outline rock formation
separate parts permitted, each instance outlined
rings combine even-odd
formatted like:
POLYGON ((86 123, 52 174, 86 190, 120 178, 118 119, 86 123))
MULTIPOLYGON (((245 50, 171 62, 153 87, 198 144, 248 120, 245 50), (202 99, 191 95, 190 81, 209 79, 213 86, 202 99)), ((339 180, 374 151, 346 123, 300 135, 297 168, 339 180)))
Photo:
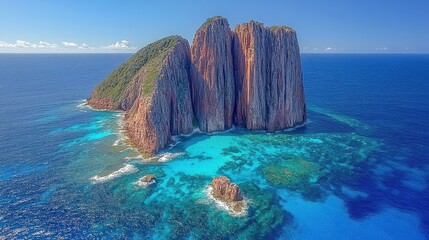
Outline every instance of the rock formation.
POLYGON ((209 199, 214 199, 217 205, 226 210, 233 216, 243 216, 247 214, 248 200, 244 199, 239 188, 236 184, 231 183, 229 179, 225 176, 221 176, 213 179, 210 184, 208 190, 209 190, 208 195, 209 199))
POLYGON ((88 102, 93 108, 101 108, 127 110, 125 121, 125 125, 129 138, 142 153, 148 156, 155 154, 158 150, 167 146, 171 136, 175 134, 190 133, 192 129, 192 110, 188 72, 190 62, 189 45, 186 40, 178 36, 172 36, 160 40, 143 48, 117 69, 105 80, 97 86, 88 102))
POLYGON ((233 48, 237 98, 235 122, 239 125, 244 126, 249 129, 265 129, 272 132, 294 126, 305 121, 306 115, 299 50, 295 31, 287 27, 275 27, 269 28, 258 22, 252 21, 248 23, 238 25, 234 31, 234 44, 233 48))
POLYGON ((140 182, 145 185, 148 185, 154 183, 155 179, 154 175, 152 174, 148 174, 144 176, 140 179, 140 182))
POLYGON ((191 50, 191 71, 192 93, 194 111, 200 130, 205 132, 222 131, 231 127, 233 123, 233 114, 235 103, 235 87, 233 67, 232 44, 232 33, 226 19, 221 17, 214 17, 207 20, 198 30, 195 35, 191 50))
POLYGON ((141 49, 126 62, 120 66, 96 87, 88 101, 89 106, 97 109, 126 110, 125 125, 129 138, 140 151, 147 156, 153 155, 159 150, 167 146, 172 135, 192 132, 195 120, 202 132, 222 131, 229 128, 234 124, 251 129, 264 129, 271 132, 291 127, 306 122, 306 111, 299 49, 295 31, 287 27, 267 27, 254 21, 236 26, 235 31, 230 30, 227 20, 221 17, 215 17, 208 20, 198 29, 191 48, 186 40, 178 36, 171 36, 155 42, 141 49))
POLYGON ((213 179, 210 185, 212 188, 212 193, 213 197, 221 201, 226 202, 232 202, 239 201, 243 200, 243 197, 238 186, 235 184, 231 183, 229 179, 228 178, 224 176, 220 176, 213 179))
POLYGON ((189 67, 189 45, 185 39, 178 37, 173 37, 174 44, 165 56, 159 59, 162 64, 155 63, 147 69, 143 68, 141 80, 142 89, 132 109, 127 113, 125 122, 127 131, 130 138, 142 152, 148 155, 153 155, 160 149, 168 145, 170 138, 173 134, 192 133, 192 107, 191 102, 188 71, 189 67), (158 68, 158 72, 152 73, 152 69, 155 65, 158 68), (147 77, 153 77, 152 82, 148 82, 147 77))

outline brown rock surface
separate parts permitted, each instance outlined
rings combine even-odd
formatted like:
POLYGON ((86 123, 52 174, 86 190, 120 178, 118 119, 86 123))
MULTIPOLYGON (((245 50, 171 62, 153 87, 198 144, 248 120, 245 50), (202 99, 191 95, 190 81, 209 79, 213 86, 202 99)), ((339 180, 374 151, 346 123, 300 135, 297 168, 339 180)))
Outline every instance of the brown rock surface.
POLYGON ((271 77, 268 78, 268 88, 267 103, 268 109, 267 114, 267 130, 270 131, 280 130, 304 123, 306 119, 306 110, 300 54, 296 33, 293 29, 286 27, 270 27, 272 35, 271 48, 271 77))
MULTIPOLYGON (((177 37, 177 41, 163 60, 163 64, 160 65, 160 74, 156 77, 151 90, 147 92, 141 90, 133 107, 127 112, 125 122, 128 135, 133 142, 142 153, 149 156, 155 154, 158 150, 167 146, 172 135, 174 134, 189 133, 193 130, 192 125, 192 107, 191 102, 188 71, 189 67, 189 45, 183 38, 177 37)), ((144 69, 140 74, 151 74, 144 69)))
POLYGON ((200 129, 205 132, 222 131, 231 127, 233 122, 233 114, 235 102, 235 87, 233 67, 232 46, 232 34, 227 19, 220 17, 214 17, 207 20, 198 30, 195 35, 191 49, 191 72, 192 94, 195 117, 198 121, 200 129))
POLYGON ((286 27, 275 27, 269 28, 258 22, 251 21, 251 22, 239 25, 234 29, 234 43, 233 48, 237 98, 236 103, 236 123, 249 129, 265 129, 272 132, 294 126, 304 122, 306 118, 306 112, 304 98, 299 50, 295 31, 286 27))
POLYGON ((88 104, 93 108, 95 109, 106 110, 115 110, 116 108, 109 98, 104 98, 90 97, 88 100, 88 104))
POLYGON ((230 202, 234 202, 243 200, 243 197, 238 186, 235 184, 231 183, 229 179, 228 178, 224 176, 220 176, 213 179, 210 185, 213 188, 212 193, 213 197, 217 199, 228 203, 230 202))
POLYGON ((145 184, 150 184, 155 178, 153 174, 148 174, 144 176, 139 180, 142 182, 147 183, 145 184))
MULTIPOLYGON (((126 110, 125 125, 127 134, 134 145, 146 156, 154 155, 158 150, 166 147, 174 134, 190 133, 193 129, 193 118, 197 119, 200 131, 209 132, 226 130, 234 124, 251 129, 274 131, 288 128, 306 122, 306 110, 299 49, 295 31, 287 27, 266 27, 262 24, 253 21, 239 25, 232 32, 226 19, 218 16, 207 20, 196 33, 191 50, 187 41, 178 36, 171 36, 155 42, 141 49, 126 62, 113 71, 107 78, 97 85, 88 101, 90 106, 97 109, 118 110, 126 110)), ((235 184, 230 190, 239 191, 235 184)))
POLYGON ((237 95, 236 123, 250 129, 264 129, 266 125, 266 102, 267 84, 270 68, 270 62, 267 58, 269 53, 270 39, 270 34, 269 30, 259 23, 253 21, 239 25, 234 29, 234 61, 237 95))

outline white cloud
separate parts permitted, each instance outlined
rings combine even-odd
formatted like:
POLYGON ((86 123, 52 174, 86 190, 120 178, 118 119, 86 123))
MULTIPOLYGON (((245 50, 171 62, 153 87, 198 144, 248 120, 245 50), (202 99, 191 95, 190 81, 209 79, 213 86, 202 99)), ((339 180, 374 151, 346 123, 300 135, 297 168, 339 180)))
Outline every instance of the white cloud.
POLYGON ((57 45, 55 44, 47 43, 49 42, 40 41, 39 44, 40 47, 43 48, 57 48, 57 45))
POLYGON ((85 43, 84 43, 78 47, 81 49, 89 49, 90 47, 85 43))
POLYGON ((17 40, 16 43, 16 47, 23 48, 31 47, 32 44, 26 41, 21 40, 17 40))
POLYGON ((374 50, 379 51, 385 51, 389 49, 386 47, 380 47, 382 48, 377 48, 374 50))
POLYGON ((122 40, 110 45, 106 46, 92 47, 85 43, 81 43, 69 41, 63 41, 59 44, 52 43, 44 41, 40 41, 37 43, 33 43, 28 41, 22 40, 18 40, 15 42, 10 42, 0 41, 0 51, 5 51, 4 49, 10 49, 6 51, 28 52, 39 51, 39 52, 44 50, 50 52, 51 50, 67 52, 106 52, 119 50, 128 51, 135 50, 135 47, 131 47, 130 43, 126 40, 122 40), (15 48, 17 50, 11 50, 15 48))
POLYGON ((324 50, 327 51, 335 51, 336 49, 337 48, 328 47, 324 50))
POLYGON ((74 42, 63 41, 62 44, 66 47, 70 48, 87 49, 96 49, 94 48, 89 47, 86 43, 79 44, 74 42))
POLYGON ((1 41, 0 42, 0 48, 13 48, 17 46, 14 44, 9 43, 1 41))
POLYGON ((104 46, 101 48, 114 49, 118 49, 125 50, 123 49, 128 50, 135 49, 135 48, 130 46, 129 42, 126 40, 123 40, 119 41, 115 43, 108 46, 104 46))
POLYGON ((42 41, 39 41, 39 43, 33 43, 26 41, 22 40, 18 40, 14 43, 9 43, 1 41, 0 42, 0 48, 57 48, 57 45, 42 41))
POLYGON ((78 44, 73 42, 63 41, 62 44, 67 47, 77 47, 80 45, 78 44))

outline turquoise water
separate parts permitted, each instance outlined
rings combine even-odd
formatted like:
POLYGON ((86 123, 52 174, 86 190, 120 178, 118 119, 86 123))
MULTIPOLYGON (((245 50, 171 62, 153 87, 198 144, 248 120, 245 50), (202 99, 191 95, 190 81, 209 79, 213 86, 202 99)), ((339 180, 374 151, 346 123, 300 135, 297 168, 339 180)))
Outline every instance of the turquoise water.
POLYGON ((429 112, 424 100, 428 93, 422 72, 427 69, 428 57, 398 56, 385 57, 352 55, 342 56, 303 55, 303 62, 309 107, 309 118, 307 124, 298 128, 274 134, 249 131, 237 128, 227 132, 212 134, 195 133, 189 136, 177 136, 175 145, 164 151, 155 159, 144 159, 128 145, 122 129, 123 113, 94 111, 84 106, 83 100, 99 80, 128 55, 37 56, 31 55, 0 55, 0 65, 9 66, 0 76, 4 88, 0 89, 2 103, 0 123, 1 128, 0 211, 0 238, 59 238, 172 239, 427 239, 429 215, 425 205, 428 199, 427 124, 424 120, 429 112), (232 216, 208 198, 204 190, 214 176, 225 175, 238 184, 250 205, 245 216, 232 216), (134 183, 147 173, 155 174, 156 183, 144 188, 134 183), (392 78, 390 71, 410 62, 414 62, 414 68, 396 78, 392 78), (14 71, 13 65, 29 63, 28 70, 14 71), (387 86, 393 94, 375 92, 387 86), (370 71, 375 61, 380 66, 376 73, 370 71), (372 90, 362 91, 362 84, 370 84, 372 90), (332 84, 333 91, 324 91, 328 84, 332 84), (411 91, 415 95, 405 97, 404 92, 411 91), (403 81, 408 81, 410 89, 404 88, 403 81), (401 101, 394 100, 396 96, 403 96, 401 101), (420 87, 412 88, 414 80, 420 87), (419 118, 414 118, 416 106, 419 118), (364 68, 367 74, 358 72, 364 68))

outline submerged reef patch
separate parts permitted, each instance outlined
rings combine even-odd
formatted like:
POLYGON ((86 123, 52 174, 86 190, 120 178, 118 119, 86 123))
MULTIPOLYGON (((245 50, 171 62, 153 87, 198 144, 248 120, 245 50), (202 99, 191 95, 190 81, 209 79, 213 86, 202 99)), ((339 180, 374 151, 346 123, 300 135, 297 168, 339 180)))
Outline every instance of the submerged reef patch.
POLYGON ((323 174, 320 170, 319 164, 307 161, 303 159, 295 158, 285 160, 285 163, 279 164, 270 164, 262 167, 262 171, 266 179, 271 183, 281 187, 285 187, 290 190, 299 192, 305 197, 312 200, 316 200, 322 198, 323 193, 321 189, 319 189, 316 183, 323 174))
POLYGON ((352 183, 363 170, 366 165, 371 164, 372 159, 368 157, 381 145, 373 139, 351 133, 341 133, 339 134, 318 134, 296 135, 278 135, 267 138, 259 138, 255 136, 248 136, 255 141, 263 145, 270 144, 277 147, 284 146, 284 150, 274 154, 266 154, 267 164, 261 167, 261 171, 268 182, 277 186, 284 187, 290 190, 300 192, 307 200, 320 200, 324 198, 324 191, 332 188, 332 186, 347 183, 352 183))

